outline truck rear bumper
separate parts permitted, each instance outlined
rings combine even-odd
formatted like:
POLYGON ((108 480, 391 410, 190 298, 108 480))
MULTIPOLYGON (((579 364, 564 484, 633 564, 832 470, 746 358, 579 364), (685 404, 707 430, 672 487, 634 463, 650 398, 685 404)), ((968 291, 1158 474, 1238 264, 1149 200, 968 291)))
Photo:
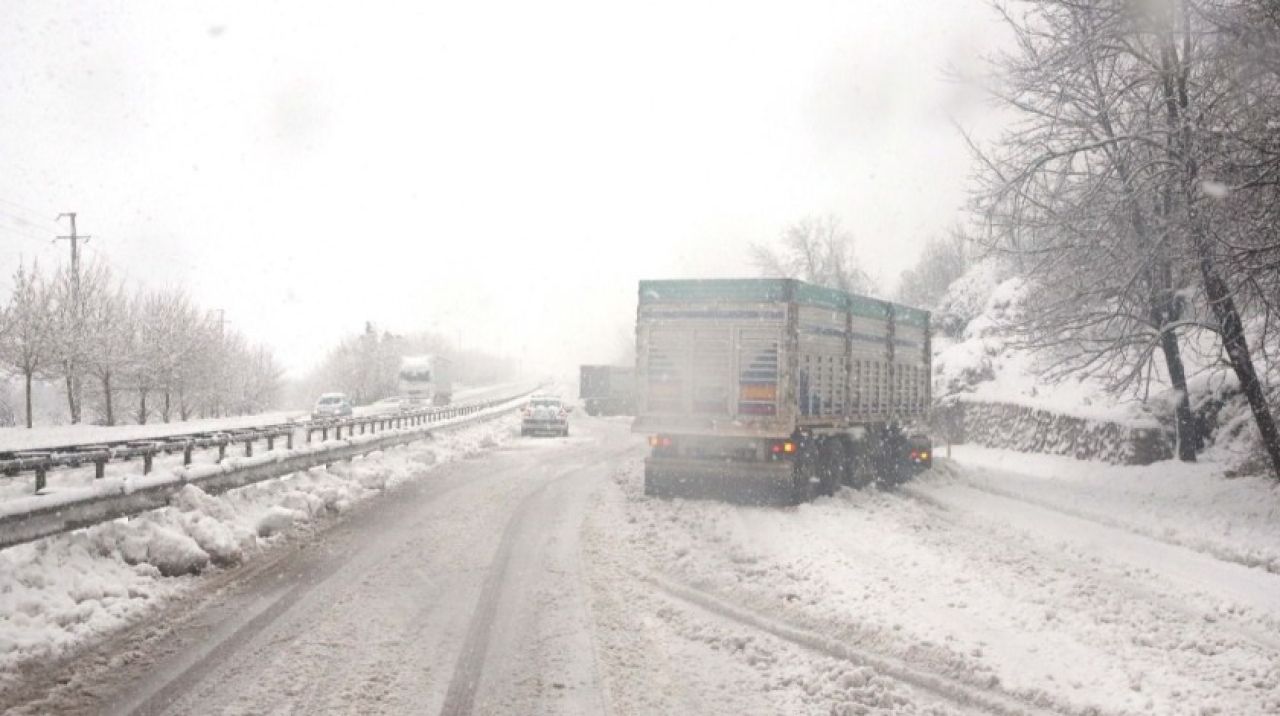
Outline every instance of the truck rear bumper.
POLYGON ((753 501, 790 500, 794 489, 794 464, 788 461, 748 462, 647 457, 645 461, 645 487, 648 494, 674 494, 682 496, 714 496, 753 501))

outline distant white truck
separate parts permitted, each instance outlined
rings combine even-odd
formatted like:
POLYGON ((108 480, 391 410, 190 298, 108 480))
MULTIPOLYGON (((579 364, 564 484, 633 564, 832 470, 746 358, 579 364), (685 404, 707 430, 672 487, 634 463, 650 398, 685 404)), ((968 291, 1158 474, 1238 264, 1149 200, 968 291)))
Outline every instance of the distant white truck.
POLYGON ((435 405, 446 405, 450 403, 452 395, 451 361, 441 356, 433 355, 402 356, 398 375, 399 387, 403 407, 410 409, 435 405))

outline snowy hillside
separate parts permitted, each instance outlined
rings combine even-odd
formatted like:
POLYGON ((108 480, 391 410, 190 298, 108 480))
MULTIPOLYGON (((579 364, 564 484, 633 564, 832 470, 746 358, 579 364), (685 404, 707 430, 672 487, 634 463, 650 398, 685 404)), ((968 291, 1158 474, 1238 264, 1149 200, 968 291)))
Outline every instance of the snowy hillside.
MULTIPOLYGON (((1030 292, 1036 289, 998 259, 987 259, 974 264, 960 279, 954 282, 936 310, 934 349, 934 397, 942 405, 984 406, 976 412, 1008 418, 1015 415, 1022 423, 1039 424, 1042 431, 1053 416, 1076 419, 1077 430, 1122 434, 1160 433, 1148 438, 1172 446, 1174 395, 1158 366, 1153 369, 1141 395, 1108 393, 1099 379, 1069 378, 1054 382, 1042 375, 1052 358, 1022 346, 1017 330, 1030 292)), ((1213 343, 1206 338, 1198 349, 1183 354, 1190 372, 1188 382, 1192 405, 1209 444, 1202 458, 1231 473, 1265 471, 1258 458, 1256 430, 1233 373, 1214 359, 1213 343)), ((999 443, 991 446, 1071 455, 1070 449, 1039 447, 1044 437, 1014 435, 1016 425, 986 426, 989 433, 1002 432, 999 443)), ((1123 446, 1109 452, 1124 456, 1133 450, 1123 446)))
POLYGON ((978 263, 952 286, 939 309, 942 330, 959 331, 954 337, 943 335, 935 338, 934 371, 934 396, 941 401, 964 400, 1020 405, 1092 420, 1102 420, 1154 427, 1156 423, 1149 410, 1136 400, 1108 396, 1096 381, 1072 380, 1055 384, 1042 379, 1043 359, 1018 345, 1013 326, 1021 319, 1023 304, 1031 287, 1021 278, 1012 275, 994 259, 978 263))

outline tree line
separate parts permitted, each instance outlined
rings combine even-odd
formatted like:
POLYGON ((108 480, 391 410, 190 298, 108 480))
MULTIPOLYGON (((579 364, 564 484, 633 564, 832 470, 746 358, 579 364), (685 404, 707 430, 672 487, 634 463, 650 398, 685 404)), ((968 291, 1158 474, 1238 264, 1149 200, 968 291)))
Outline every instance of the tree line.
POLYGON ((400 394, 398 374, 402 357, 409 355, 436 354, 450 359, 453 380, 466 385, 481 386, 494 384, 511 378, 516 372, 514 364, 511 360, 472 350, 464 351, 441 336, 430 332, 399 334, 377 329, 372 322, 367 322, 363 331, 341 340, 297 387, 297 393, 290 402, 296 405, 307 405, 323 392, 343 392, 356 404, 361 405, 400 394))
POLYGON ((985 249, 1011 257, 1034 286, 1021 334, 1027 344, 1053 356, 1050 373, 1097 376, 1115 391, 1135 390, 1156 375, 1174 388, 1178 456, 1193 461, 1203 442, 1187 388, 1192 365, 1218 365, 1236 377, 1272 466, 1280 477, 1280 443, 1266 371, 1277 369, 1270 353, 1280 347, 1275 323, 1280 302, 1280 46, 1280 4, 1268 0, 1037 0, 995 5, 1016 41, 1012 49, 994 58, 993 98, 1014 120, 999 140, 973 148, 981 166, 974 202, 985 249))
POLYGON ((35 264, 20 264, 13 276, 13 290, 6 305, 0 306, 0 363, 23 381, 26 427, 33 426, 32 393, 34 381, 57 382, 65 396, 67 419, 73 424, 88 421, 108 425, 257 413, 275 406, 283 373, 269 349, 251 343, 200 307, 181 289, 152 289, 128 286, 104 263, 96 262, 79 271, 63 265, 50 273, 35 264))

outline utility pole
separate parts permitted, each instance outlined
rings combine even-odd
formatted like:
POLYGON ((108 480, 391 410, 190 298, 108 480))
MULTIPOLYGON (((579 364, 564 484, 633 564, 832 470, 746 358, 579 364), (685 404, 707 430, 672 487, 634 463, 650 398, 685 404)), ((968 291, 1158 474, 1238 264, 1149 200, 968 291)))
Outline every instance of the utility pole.
MULTIPOLYGON (((79 260, 79 241, 88 241, 90 237, 79 235, 77 231, 75 211, 58 214, 56 221, 60 221, 64 217, 69 217, 71 229, 70 236, 58 236, 54 240, 69 240, 71 248, 71 276, 72 312, 75 323, 72 341, 78 341, 84 339, 79 333, 82 327, 83 315, 83 307, 81 303, 79 260)), ((69 356, 65 361, 66 369, 66 379, 70 417, 73 424, 80 423, 80 383, 77 360, 69 356)), ((72 351, 71 356, 79 356, 78 351, 72 351)))
POLYGON ((71 249, 71 262, 73 297, 78 303, 79 295, 79 259, 78 242, 83 240, 86 244, 91 237, 84 235, 78 235, 76 221, 77 212, 66 212, 58 215, 57 220, 68 217, 70 221, 71 232, 69 236, 59 236, 54 240, 69 240, 71 249))

